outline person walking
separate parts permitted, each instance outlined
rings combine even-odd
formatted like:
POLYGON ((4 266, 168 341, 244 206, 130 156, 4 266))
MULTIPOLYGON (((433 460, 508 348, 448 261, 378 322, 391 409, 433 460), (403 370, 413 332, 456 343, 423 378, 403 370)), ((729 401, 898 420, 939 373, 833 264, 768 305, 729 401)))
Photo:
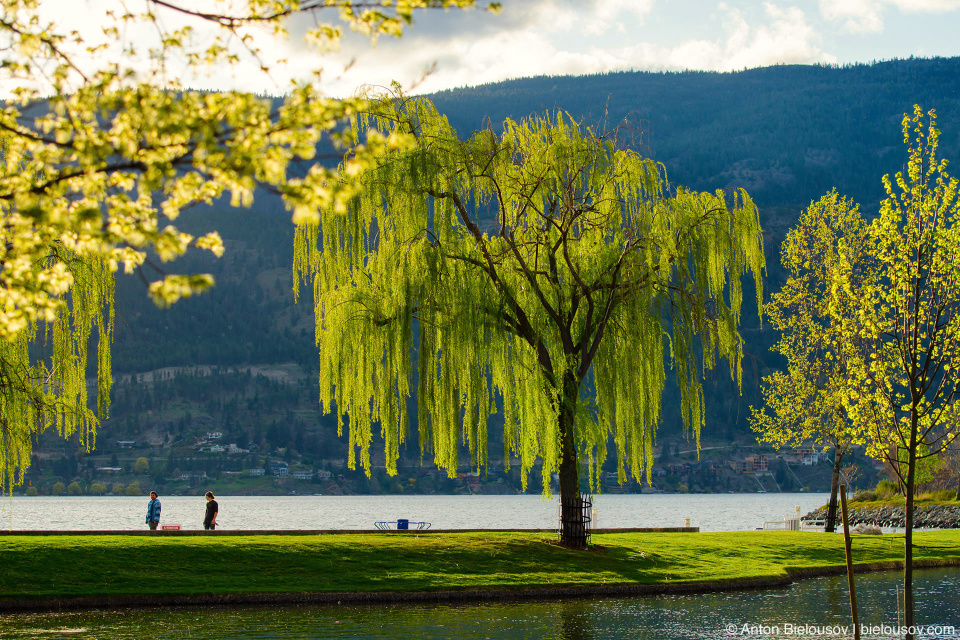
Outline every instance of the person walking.
POLYGON ((203 524, 205 530, 215 530, 216 526, 216 521, 218 514, 218 504, 212 492, 208 491, 205 495, 206 501, 206 509, 203 524))
POLYGON ((158 527, 161 510, 161 504, 155 491, 150 491, 150 497, 151 499, 148 505, 146 517, 146 522, 149 526, 150 530, 156 530, 158 527))

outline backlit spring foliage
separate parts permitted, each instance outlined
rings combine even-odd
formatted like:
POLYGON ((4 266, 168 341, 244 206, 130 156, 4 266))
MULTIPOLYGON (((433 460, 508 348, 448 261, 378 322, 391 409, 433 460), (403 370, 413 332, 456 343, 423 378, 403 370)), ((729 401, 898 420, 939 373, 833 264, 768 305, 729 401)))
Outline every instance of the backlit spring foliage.
POLYGON ((98 335, 98 408, 105 417, 108 397, 113 275, 120 267, 152 279, 147 288, 157 303, 165 306, 214 284, 208 274, 168 275, 155 265, 145 271, 148 252, 168 262, 192 247, 223 253, 222 241, 214 230, 199 238, 179 231, 172 223, 184 207, 212 201, 229 192, 232 204, 250 206, 257 185, 279 191, 296 217, 309 219, 318 207, 342 208, 353 192, 349 176, 364 166, 379 148, 399 143, 373 134, 353 151, 343 177, 313 161, 322 134, 347 147, 357 140, 337 126, 365 105, 363 98, 337 99, 326 96, 318 73, 289 87, 282 104, 242 91, 209 93, 187 90, 179 81, 180 74, 233 73, 232 66, 251 59, 266 74, 274 62, 265 58, 253 34, 284 38, 287 18, 309 11, 315 22, 306 39, 324 51, 336 45, 344 25, 370 35, 399 35, 418 8, 472 7, 474 0, 416 0, 365 2, 342 0, 211 0, 205 3, 145 0, 117 3, 98 34, 81 34, 42 18, 38 0, 0 0, 0 86, 7 98, 0 108, 2 155, 0 177, 0 488, 19 482, 29 460, 31 437, 51 425, 64 437, 79 431, 79 446, 90 448, 97 420, 87 406, 85 371, 88 336, 98 335), (308 168, 291 169, 295 161, 308 161, 308 168))
POLYGON ((948 448, 960 434, 960 416, 957 409, 960 375, 956 367, 960 354, 960 214, 959 181, 947 173, 947 160, 938 156, 939 137, 934 110, 925 113, 918 104, 912 114, 905 114, 902 123, 904 143, 908 145, 907 171, 898 172, 893 180, 883 176, 887 197, 881 204, 879 217, 872 223, 873 251, 877 264, 875 278, 861 285, 852 279, 841 282, 834 297, 842 307, 850 310, 847 343, 863 341, 867 348, 857 351, 861 358, 852 361, 850 390, 845 400, 849 414, 872 424, 872 454, 885 459, 898 477, 905 491, 904 574, 904 625, 915 625, 912 579, 914 494, 925 460, 948 448))
POLYGON ((914 492, 925 462, 948 448, 960 435, 957 405, 960 379, 956 366, 960 355, 960 181, 946 173, 948 162, 938 156, 939 134, 935 112, 917 107, 902 120, 903 140, 908 146, 907 170, 882 178, 887 194, 876 219, 864 226, 855 208, 832 193, 810 207, 784 244, 783 257, 791 277, 781 293, 774 296, 768 308, 775 327, 785 332, 777 347, 788 359, 788 371, 765 377, 768 408, 753 417, 755 426, 765 429, 765 439, 776 442, 818 437, 817 433, 843 434, 852 441, 866 441, 870 455, 886 461, 905 489, 904 624, 910 627, 915 623, 912 584, 914 492))
POLYGON ((909 472, 906 464, 899 464, 890 446, 909 451, 913 460, 922 445, 928 449, 927 455, 935 455, 960 434, 956 404, 960 381, 957 363, 960 359, 960 214, 959 181, 946 172, 948 161, 937 156, 939 132, 933 110, 926 115, 919 106, 903 118, 904 142, 910 146, 906 172, 897 173, 893 181, 884 176, 887 197, 881 204, 880 215, 871 226, 877 269, 874 279, 859 285, 854 281, 842 280, 835 297, 838 305, 847 304, 854 313, 846 327, 852 338, 868 344, 850 375, 857 387, 847 395, 847 406, 852 415, 864 416, 873 426, 874 454, 880 457, 886 456, 905 482, 909 472))
POLYGON ((105 260, 94 255, 78 256, 52 244, 50 261, 59 260, 74 283, 65 303, 54 308, 54 320, 41 322, 33 321, 9 339, 0 339, 0 488, 22 483, 24 471, 29 467, 33 438, 42 431, 53 428, 59 436, 67 437, 76 434, 78 445, 86 449, 93 446, 99 416, 107 415, 111 382, 110 342, 114 323, 113 310, 114 276, 105 260), (88 347, 92 335, 96 342, 96 414, 88 405, 88 347))
POLYGON ((850 337, 845 327, 850 315, 831 297, 842 278, 860 283, 873 276, 875 265, 871 255, 867 223, 862 218, 856 204, 832 191, 803 211, 796 227, 789 231, 781 247, 781 261, 788 278, 781 290, 773 294, 764 308, 771 325, 783 335, 772 350, 782 355, 787 363, 787 371, 776 371, 763 378, 765 406, 760 409, 751 408, 751 425, 761 441, 776 446, 798 446, 809 441, 846 451, 850 444, 864 444, 867 436, 864 425, 856 425, 848 418, 845 399, 850 392, 850 346, 843 343, 850 337))
POLYGON ((487 464, 487 420, 500 403, 504 413, 504 458, 519 457, 525 479, 539 456, 546 490, 565 459, 564 443, 574 443, 572 465, 589 460, 595 485, 612 435, 621 478, 649 476, 667 362, 671 363, 681 391, 685 426, 697 438, 703 421, 701 375, 721 358, 728 360, 731 374, 739 381, 742 342, 737 330, 742 295, 740 275, 749 271, 756 280, 759 300, 763 255, 756 208, 744 192, 708 194, 668 187, 662 166, 591 132, 562 114, 504 123, 502 134, 482 130, 463 142, 429 102, 398 97, 361 116, 360 128, 415 140, 416 148, 383 149, 376 163, 356 176, 357 194, 346 210, 322 209, 319 224, 300 224, 295 240, 295 275, 312 283, 320 354, 321 404, 348 424, 351 468, 358 462, 369 472, 374 424, 379 421, 391 474, 408 430, 408 400, 416 387, 420 447, 452 475, 457 472, 459 443, 468 442, 475 466, 487 464))

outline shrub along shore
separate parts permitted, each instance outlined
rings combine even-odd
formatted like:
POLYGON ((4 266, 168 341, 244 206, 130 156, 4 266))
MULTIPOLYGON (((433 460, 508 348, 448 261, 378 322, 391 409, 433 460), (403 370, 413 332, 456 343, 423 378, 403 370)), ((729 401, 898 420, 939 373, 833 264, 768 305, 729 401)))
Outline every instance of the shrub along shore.
MULTIPOLYGON (((87 535, 0 535, 0 610, 43 610, 90 607, 233 604, 399 602, 561 597, 579 595, 620 595, 784 586, 795 578, 844 572, 845 561, 842 535, 804 532, 751 531, 723 533, 595 533, 591 551, 571 551, 551 543, 551 535, 542 532, 376 533, 299 536, 293 535, 167 536, 87 535)), ((852 547, 858 572, 902 567, 903 536, 856 536, 852 547)), ((917 566, 960 566, 960 531, 929 531, 915 534, 917 566)))

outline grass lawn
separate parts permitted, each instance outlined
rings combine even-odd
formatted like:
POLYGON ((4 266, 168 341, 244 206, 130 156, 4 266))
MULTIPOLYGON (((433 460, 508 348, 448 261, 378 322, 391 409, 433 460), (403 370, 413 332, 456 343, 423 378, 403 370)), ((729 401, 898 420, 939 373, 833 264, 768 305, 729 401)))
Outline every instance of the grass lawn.
MULTIPOLYGON (((476 589, 517 589, 581 586, 714 582, 783 577, 792 571, 845 565, 842 535, 805 532, 751 531, 728 533, 629 533, 593 535, 593 543, 603 549, 585 552, 571 551, 548 543, 547 533, 336 534, 312 536, 66 536, 0 536, 0 600, 85 597, 316 592, 424 591, 476 589)), ((853 545, 856 564, 870 564, 903 559, 903 536, 856 536, 853 545)), ((915 558, 960 561, 960 530, 915 533, 915 558)))

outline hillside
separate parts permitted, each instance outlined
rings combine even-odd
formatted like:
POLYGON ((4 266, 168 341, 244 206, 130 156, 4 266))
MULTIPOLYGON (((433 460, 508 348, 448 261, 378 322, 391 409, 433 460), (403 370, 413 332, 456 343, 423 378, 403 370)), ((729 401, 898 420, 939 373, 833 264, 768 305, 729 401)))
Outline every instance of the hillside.
MULTIPOLYGON (((618 73, 592 76, 532 78, 443 92, 430 97, 461 134, 546 110, 561 109, 603 131, 622 124, 620 138, 666 166, 671 182, 703 189, 745 187, 760 206, 767 244, 768 292, 779 287, 778 246, 801 208, 833 187, 857 200, 869 216, 882 196, 881 175, 898 171, 905 159, 899 121, 915 102, 939 111, 944 157, 960 158, 960 58, 903 60, 839 68, 820 66, 781 66, 730 73, 618 73)), ((260 450, 238 465, 266 464, 270 456, 307 467, 345 459, 346 443, 336 437, 336 424, 319 414, 312 312, 309 290, 298 306, 293 304, 291 272, 293 231, 289 215, 276 197, 259 193, 253 210, 234 210, 223 204, 187 210, 177 223, 187 231, 219 230, 228 249, 222 259, 194 254, 174 264, 173 270, 213 272, 218 284, 211 292, 161 311, 152 305, 138 276, 119 277, 114 367, 118 379, 111 418, 102 425, 96 453, 87 457, 47 436, 41 446, 45 477, 68 479, 84 468, 89 472, 118 454, 117 440, 149 442, 145 454, 168 474, 202 464, 193 462, 194 439, 212 430, 224 432, 224 441, 260 450), (132 376, 163 369, 167 372, 150 378, 132 376), (264 371, 284 371, 284 376, 257 375, 264 371), (55 460, 63 473, 52 474, 55 460)), ((755 309, 746 308, 743 321, 746 350, 742 398, 723 369, 709 374, 705 386, 708 419, 703 438, 716 444, 744 446, 753 440, 746 422, 749 404, 759 404, 758 378, 778 364, 768 350, 777 337, 759 325, 755 309)), ((666 390, 661 438, 681 437, 677 396, 666 390)), ((409 434, 406 463, 420 464, 416 434, 409 434)), ((490 452, 503 450, 492 438, 490 452)))

